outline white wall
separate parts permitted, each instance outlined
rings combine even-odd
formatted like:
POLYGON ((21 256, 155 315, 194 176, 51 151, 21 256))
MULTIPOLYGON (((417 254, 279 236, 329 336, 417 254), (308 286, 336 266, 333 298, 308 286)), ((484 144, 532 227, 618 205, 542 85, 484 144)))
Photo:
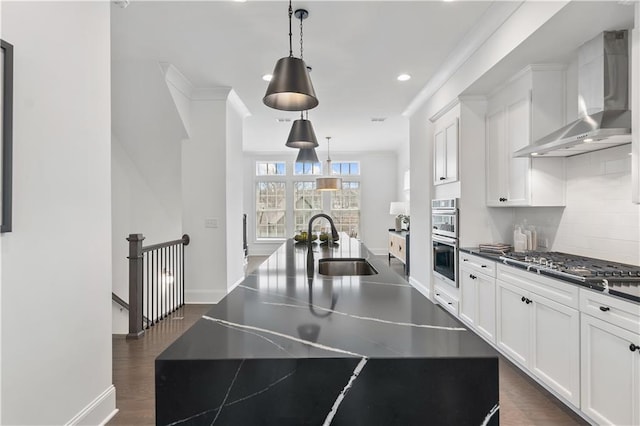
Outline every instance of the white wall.
POLYGON ((244 278, 243 224, 242 217, 244 212, 243 205, 243 185, 244 179, 242 142, 243 138, 243 120, 248 114, 246 107, 234 91, 231 91, 227 100, 226 115, 226 235, 227 261, 227 289, 230 290, 232 286, 244 278))
POLYGON ((0 290, 2 294, 2 424, 64 424, 72 421, 96 424, 105 421, 115 409, 115 391, 112 385, 110 292, 111 286, 110 132, 110 63, 109 2, 48 3, 6 2, 2 6, 2 38, 15 45, 13 192, 13 231, 0 237, 3 264, 0 290))
MULTIPOLYGON (((394 215, 389 215, 389 205, 391 201, 397 201, 398 191, 398 174, 397 170, 398 160, 396 151, 361 152, 355 153, 331 151, 331 161, 360 161, 361 176, 353 179, 361 181, 361 214, 360 233, 359 237, 368 248, 377 254, 386 254, 388 242, 388 229, 395 227, 394 215)), ((282 153, 267 153, 245 152, 244 161, 245 180, 244 185, 244 209, 248 215, 249 255, 266 255, 274 251, 284 240, 271 243, 262 241, 257 242, 255 236, 255 161, 286 161, 289 181, 293 181, 292 174, 293 166, 298 150, 286 148, 282 153)), ((318 148, 317 153, 320 161, 326 165, 326 148, 318 148)), ((325 211, 329 210, 328 203, 329 197, 325 197, 325 211)), ((296 232, 292 228, 290 237, 296 232)), ((288 191, 292 195, 292 188, 288 191)))
POLYGON ((567 158, 567 206, 563 209, 540 208, 536 209, 516 209, 515 219, 518 223, 526 220, 531 224, 540 226, 543 236, 549 239, 549 248, 552 250, 625 263, 640 265, 640 206, 631 202, 631 145, 625 145, 567 158))
POLYGON ((242 193, 242 121, 248 112, 235 93, 228 88, 196 89, 190 94, 190 139, 184 141, 182 148, 182 218, 183 230, 192 237, 185 260, 185 302, 190 303, 217 303, 233 285, 239 282, 243 276, 242 223, 243 198, 242 193))

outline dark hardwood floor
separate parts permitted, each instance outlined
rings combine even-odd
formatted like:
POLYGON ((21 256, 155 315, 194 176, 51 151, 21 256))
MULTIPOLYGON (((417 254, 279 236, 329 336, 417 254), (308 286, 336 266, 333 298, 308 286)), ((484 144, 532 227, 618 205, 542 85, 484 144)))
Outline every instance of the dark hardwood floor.
MULTIPOLYGON (((186 305, 171 316, 149 330, 143 338, 138 340, 127 340, 122 336, 113 336, 113 381, 116 388, 116 404, 119 411, 108 425, 155 425, 154 360, 164 349, 208 311, 211 305, 186 305)), ((500 400, 500 424, 505 425, 584 425, 588 424, 507 360, 500 356, 499 368, 500 400)), ((247 266, 247 272, 256 268, 266 257, 251 257, 247 266)), ((390 267, 400 275, 404 276, 402 263, 392 258, 390 267)))

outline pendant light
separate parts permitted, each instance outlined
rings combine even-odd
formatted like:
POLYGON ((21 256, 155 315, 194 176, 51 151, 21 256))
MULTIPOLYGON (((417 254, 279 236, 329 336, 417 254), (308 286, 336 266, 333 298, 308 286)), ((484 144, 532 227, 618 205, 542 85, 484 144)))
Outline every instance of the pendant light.
POLYGON ((265 95, 262 102, 269 107, 280 110, 289 111, 302 111, 311 109, 317 106, 319 102, 316 96, 309 74, 307 67, 302 57, 302 20, 308 16, 308 12, 303 9, 296 10, 296 17, 300 18, 301 26, 301 57, 297 58, 293 56, 292 47, 292 42, 291 21, 293 13, 292 5, 290 0, 288 12, 289 22, 289 56, 279 59, 272 74, 273 76, 269 84, 265 95))
POLYGON ((329 177, 322 177, 316 179, 316 189, 320 191, 334 191, 342 189, 342 179, 335 177, 330 177, 331 171, 331 164, 329 144, 331 137, 326 137, 327 141, 327 170, 326 174, 329 177))
POLYGON ((319 162, 315 148, 300 148, 299 152, 295 161, 297 163, 312 163, 314 164, 319 162))
POLYGON ((300 119, 295 120, 290 131, 287 141, 285 145, 292 148, 314 148, 319 145, 313 128, 311 122, 303 117, 302 111, 300 119))

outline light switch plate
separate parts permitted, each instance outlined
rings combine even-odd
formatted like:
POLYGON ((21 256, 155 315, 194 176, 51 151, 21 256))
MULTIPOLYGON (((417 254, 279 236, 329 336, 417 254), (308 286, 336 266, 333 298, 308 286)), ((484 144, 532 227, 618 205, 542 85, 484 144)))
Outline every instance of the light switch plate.
POLYGON ((218 218, 205 218, 205 228, 217 228, 218 226, 218 218))

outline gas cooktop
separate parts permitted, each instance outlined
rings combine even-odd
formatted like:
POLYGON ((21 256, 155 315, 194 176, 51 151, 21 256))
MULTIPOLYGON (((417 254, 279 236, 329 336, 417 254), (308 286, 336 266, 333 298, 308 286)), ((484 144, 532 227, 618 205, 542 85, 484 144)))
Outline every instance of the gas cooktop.
POLYGON ((640 302, 640 266, 631 265, 557 252, 548 252, 532 251, 530 252, 508 252, 498 258, 505 264, 521 267, 531 271, 577 283, 595 289, 640 302))

